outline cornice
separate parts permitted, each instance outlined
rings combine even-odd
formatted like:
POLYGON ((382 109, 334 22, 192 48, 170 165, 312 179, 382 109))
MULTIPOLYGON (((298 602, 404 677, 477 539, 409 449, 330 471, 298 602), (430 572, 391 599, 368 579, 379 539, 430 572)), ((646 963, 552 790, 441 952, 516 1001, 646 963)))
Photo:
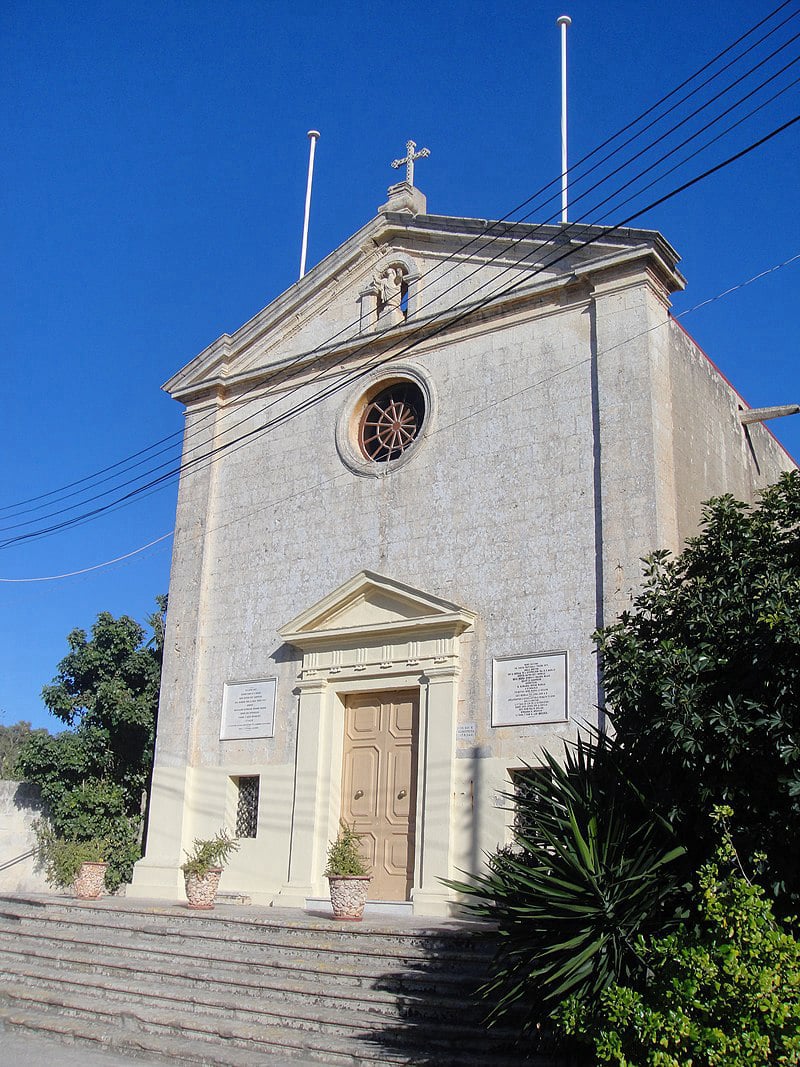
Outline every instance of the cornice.
MULTIPOLYGON (((174 398, 187 404, 206 395, 212 387, 222 390, 228 396, 253 385, 267 373, 272 383, 290 373, 301 373, 309 361, 346 359, 356 349, 378 343, 403 345, 407 336, 436 321, 438 335, 447 333, 455 320, 465 324, 497 319, 526 301, 562 291, 570 282, 609 273, 637 260, 647 259, 659 282, 668 292, 683 288, 686 282, 677 270, 677 253, 656 231, 626 230, 606 236, 602 227, 581 227, 581 239, 569 236, 561 226, 544 226, 535 228, 513 224, 491 224, 483 220, 390 213, 376 217, 234 333, 224 334, 163 385, 174 398), (304 353, 293 352, 270 359, 268 353, 285 348, 302 325, 329 304, 337 292, 348 284, 351 273, 369 261, 377 262, 392 239, 412 253, 415 247, 467 238, 477 233, 493 241, 493 265, 519 269, 526 259, 536 268, 536 250, 553 242, 564 248, 565 253, 587 249, 587 259, 569 258, 563 274, 552 274, 542 279, 533 278, 484 308, 480 299, 463 302, 445 316, 435 312, 380 333, 357 333, 304 353), (236 360, 269 338, 269 346, 258 367, 235 373, 236 360), (498 254, 498 244, 515 248, 519 255, 498 254), (586 247, 584 238, 595 230, 598 244, 586 247)), ((463 261, 479 263, 479 258, 466 253, 463 261)), ((453 253, 445 246, 440 249, 443 257, 453 253)))

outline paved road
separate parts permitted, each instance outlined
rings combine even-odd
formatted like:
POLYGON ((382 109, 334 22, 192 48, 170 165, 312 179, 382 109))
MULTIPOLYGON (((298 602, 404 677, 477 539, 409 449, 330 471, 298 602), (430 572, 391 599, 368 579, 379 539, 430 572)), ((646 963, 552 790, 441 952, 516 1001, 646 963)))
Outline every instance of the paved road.
POLYGON ((3 1030, 0 1034, 0 1067, 127 1067, 132 1064, 138 1067, 164 1067, 164 1062, 150 1059, 136 1059, 109 1053, 82 1045, 62 1043, 57 1039, 11 1030, 3 1030))
MULTIPOLYGON (((166 1067, 177 1060, 142 1058, 94 1049, 86 1045, 61 1042, 56 1038, 4 1029, 0 1033, 0 1067, 166 1067)), ((274 1058, 264 1060, 254 1056, 254 1067, 260 1062, 265 1067, 320 1067, 318 1060, 313 1063, 296 1059, 274 1058)), ((186 1067, 183 1061, 180 1067, 186 1067)))

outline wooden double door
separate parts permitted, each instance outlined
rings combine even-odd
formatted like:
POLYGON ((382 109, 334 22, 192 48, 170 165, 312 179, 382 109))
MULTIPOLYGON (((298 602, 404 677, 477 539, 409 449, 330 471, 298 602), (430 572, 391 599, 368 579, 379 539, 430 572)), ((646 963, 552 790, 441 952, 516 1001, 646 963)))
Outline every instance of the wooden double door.
POLYGON ((417 691, 393 691, 351 695, 346 700, 345 713, 341 817, 362 836, 362 851, 369 861, 373 878, 369 897, 379 900, 408 900, 413 882, 415 846, 419 696, 417 691))

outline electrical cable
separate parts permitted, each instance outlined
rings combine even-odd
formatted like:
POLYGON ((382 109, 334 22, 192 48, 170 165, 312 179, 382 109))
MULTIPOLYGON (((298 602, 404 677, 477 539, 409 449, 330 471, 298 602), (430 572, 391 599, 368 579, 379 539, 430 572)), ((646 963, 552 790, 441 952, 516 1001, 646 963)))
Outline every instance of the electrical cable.
POLYGON ((167 534, 163 535, 132 551, 105 562, 62 574, 42 577, 28 578, 0 578, 0 583, 11 584, 60 580, 85 574, 111 566, 135 556, 173 536, 175 530, 171 530, 167 534))
MULTIPOLYGON (((102 498, 118 491, 128 485, 130 485, 137 481, 138 479, 165 467, 169 464, 165 462, 157 467, 145 472, 133 479, 130 479, 120 485, 113 486, 112 488, 80 502, 65 509, 59 509, 35 520, 30 520, 10 526, 0 527, 0 529, 4 529, 9 530, 32 524, 32 522, 40 521, 44 518, 54 517, 59 514, 63 514, 65 511, 74 510, 79 507, 85 507, 85 505, 93 500, 102 498)), ((787 69, 800 60, 796 59, 787 64, 776 73, 767 79, 758 86, 732 105, 721 115, 712 120, 699 130, 686 139, 675 149, 670 150, 674 151, 688 143, 718 121, 725 115, 729 113, 757 92, 767 84, 772 81, 787 69)), ((663 156, 653 164, 652 164, 643 171, 622 186, 623 190, 642 176, 647 173, 667 157, 663 156)), ((511 242, 511 247, 515 246, 523 240, 529 239, 529 234, 534 233, 541 229, 547 223, 540 223, 522 236, 511 242)), ((205 454, 201 454, 193 459, 189 459, 181 465, 181 470, 187 469, 197 462, 203 460, 205 454)), ((667 133, 673 132, 691 118, 697 114, 707 105, 703 105, 703 108, 699 108, 688 117, 684 119, 669 131, 667 133)), ((373 334, 364 343, 362 347, 374 348, 375 342, 380 337, 373 334)), ((717 94, 708 104, 716 100, 729 91, 732 86, 728 86, 717 94)), ((670 168, 666 173, 671 173, 679 166, 691 159, 698 153, 693 153, 683 161, 675 167, 670 168)), ((606 178, 602 182, 598 182, 588 190, 582 194, 577 199, 579 200, 586 196, 592 190, 608 179, 606 178)), ((726 132, 728 132, 754 113, 761 108, 757 108, 747 116, 738 122, 731 125, 726 132)), ((471 274, 467 275, 467 278, 471 277, 479 270, 484 269, 487 264, 482 263, 473 270, 471 274)), ((503 248, 499 253, 488 262, 492 262, 500 256, 508 254, 508 248, 503 248)), ((765 64, 766 60, 762 60, 748 71, 747 75, 765 64)), ((785 48, 786 44, 773 51, 767 59, 772 58, 785 48)), ((249 415, 231 428, 235 429, 254 416, 249 415)), ((788 90, 792 86, 788 86, 775 95, 770 99, 774 100, 783 92, 788 90)), ((613 199, 616 194, 613 194, 604 200, 597 206, 603 206, 609 199, 613 199)), ((446 294, 451 291, 456 286, 452 286, 445 290, 445 294, 439 294, 437 299, 441 299, 441 296, 446 294)), ((635 159, 642 155, 647 148, 636 153, 631 159, 635 159)), ((792 42, 800 36, 800 34, 796 34, 787 44, 792 42)), ((663 135, 651 144, 657 144, 665 135, 663 135)), ((490 242, 486 244, 497 241, 497 236, 493 236, 490 242)), ((326 347, 330 342, 326 340, 321 347, 326 347)), ((708 144, 713 143, 720 138, 713 138, 708 144)), ((457 284, 463 284, 465 279, 461 278, 457 284)), ((622 168, 618 167, 611 175, 615 174, 622 168)), ((272 403, 265 406, 264 411, 273 405, 272 403)), ((632 197, 630 197, 621 203, 628 203, 632 197)), ((652 181, 645 189, 652 187, 652 181)), ((285 372, 285 368, 281 368, 281 372, 285 372)), ((458 252, 450 255, 452 256, 458 254, 458 252)), ((510 267, 505 270, 515 269, 510 267)), ((761 107, 766 106, 767 101, 761 107)), ((319 358, 324 358, 324 354, 319 358)), ((147 489, 145 485, 142 489, 147 489)), ((171 476, 171 472, 167 473, 171 476)), ((574 226, 576 224, 570 224, 574 226)), ((651 145, 648 148, 653 146, 651 145)))
MULTIPOLYGON (((765 101, 758 105, 745 115, 737 120, 717 135, 705 142, 700 147, 666 170, 662 172, 650 182, 637 190, 624 200, 614 205, 597 223, 603 224, 603 219, 613 211, 617 211, 626 204, 659 183, 674 172, 748 120, 764 108, 800 83, 800 76, 786 86, 779 90, 765 101)), ((799 57, 789 65, 800 61, 799 57)))
MULTIPOLYGON (((716 294, 697 303, 675 315, 669 315, 660 322, 603 350, 598 357, 605 355, 667 325, 670 321, 681 319, 694 312, 731 295, 791 264, 800 261, 800 252, 716 294)), ((42 577, 10 578, 0 577, 0 583, 21 584, 66 579, 109 567, 139 554, 174 535, 174 529, 140 547, 108 561, 62 574, 42 577)), ((438 433, 448 429, 511 399, 516 399, 521 395, 548 382, 553 378, 534 383, 518 391, 495 400, 449 424, 432 432, 438 433)), ((573 369, 590 361, 588 357, 566 369, 573 369)), ((255 513, 251 512, 227 523, 242 521, 255 513)), ((284 501, 270 501, 271 506, 284 501)), ((212 532, 216 532, 220 527, 214 527, 212 532)))
MULTIPOLYGON (((613 226, 602 227, 578 247, 584 248, 623 228, 635 219, 676 196, 752 152, 800 121, 800 115, 796 115, 755 142, 691 179, 613 226)), ((207 452, 203 459, 210 459, 248 441, 299 414, 313 404, 350 384, 365 372, 360 369, 355 377, 343 382, 338 382, 332 387, 267 423, 207 452)), ((159 484, 176 474, 176 470, 160 477, 111 503, 51 527, 10 538, 0 544, 0 548, 46 535, 75 525, 121 505, 131 498, 159 484)), ((426 336, 425 341, 470 316, 489 302, 511 294, 531 275, 526 273, 525 278, 512 283, 499 292, 493 293, 476 305, 471 304, 445 323, 438 326, 426 336)), ((399 352, 394 352, 379 362, 378 366, 396 359, 411 347, 420 344, 419 339, 399 352)), ((573 254, 577 249, 570 248, 548 263, 549 267, 573 254)))
MULTIPOLYGON (((569 173, 572 173, 585 162, 592 158, 605 147, 612 143, 628 130, 634 127, 655 110, 690 83, 711 67, 743 41, 753 34, 791 3, 791 0, 786 0, 781 4, 733 42, 711 59, 702 67, 691 75, 676 87, 649 107, 643 113, 586 155, 569 169, 569 173)), ((149 451, 161 444, 169 440, 176 438, 180 436, 181 430, 175 433, 159 440, 152 445, 135 453, 131 456, 119 461, 101 470, 70 483, 66 486, 22 501, 17 504, 6 505, 0 508, 0 512, 10 510, 21 504, 30 502, 50 496, 53 496, 65 490, 92 480, 99 475, 112 470, 149 451)), ((688 94, 675 104, 662 115, 655 119, 644 130, 651 128, 656 122, 660 121, 683 102, 736 63, 761 43, 796 16, 798 12, 791 14, 775 27, 766 33, 741 54, 735 57, 719 71, 688 94)), ((512 214, 528 204, 548 188, 557 183, 560 178, 554 178, 537 192, 533 194, 501 219, 492 222, 491 226, 487 226, 484 233, 490 230, 496 230, 498 223, 502 224, 512 214)), ((461 248, 450 254, 444 262, 460 254, 481 238, 482 235, 478 235, 464 244, 461 248)), ((601 162, 603 162, 615 154, 628 144, 635 138, 629 138, 626 142, 612 153, 606 156, 601 162)), ((331 339, 325 343, 328 344, 342 333, 357 324, 353 323, 345 327, 331 339)), ((264 382, 254 383, 253 388, 263 388, 264 382)), ((427 274, 443 265, 440 263, 435 265, 427 274)), ((772 57, 768 57, 758 65, 762 65, 772 57)), ((144 460, 139 463, 133 466, 140 466, 144 460)), ((496 235, 490 241, 497 240, 496 235)), ((168 450, 163 449, 159 455, 168 450)), ((138 477, 146 476, 147 472, 138 477)), ((113 491, 123 486, 118 486, 113 491)), ((579 180, 580 176, 574 180, 579 180)), ((286 368, 281 368, 282 372, 286 368)), ((771 53, 772 56, 777 53, 771 53)), ((750 72, 744 75, 746 77, 750 72)), ((160 468, 154 468, 155 471, 160 468)), ((102 479, 106 481, 110 479, 102 479)))

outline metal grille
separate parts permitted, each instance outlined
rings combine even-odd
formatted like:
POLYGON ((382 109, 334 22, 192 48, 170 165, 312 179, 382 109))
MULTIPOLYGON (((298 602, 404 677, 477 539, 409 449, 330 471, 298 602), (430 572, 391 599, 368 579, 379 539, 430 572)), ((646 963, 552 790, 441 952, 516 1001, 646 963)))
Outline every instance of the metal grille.
POLYGON ((360 447, 366 458, 378 462, 387 462, 398 458, 420 433, 425 413, 425 401, 421 390, 413 383, 404 381, 393 384, 379 392, 366 406, 362 415, 359 429, 360 447))
POLYGON ((254 776, 238 778, 238 798, 236 818, 236 838, 253 838, 257 836, 259 796, 259 776, 254 776))
MULTIPOLYGON (((513 828, 515 833, 523 837, 531 830, 529 818, 526 814, 526 805, 538 807, 544 803, 539 786, 539 780, 533 774, 529 768, 523 769, 510 769, 509 773, 517 803, 515 802, 513 828)), ((549 768, 537 768, 537 774, 551 778, 551 773, 549 768)))

